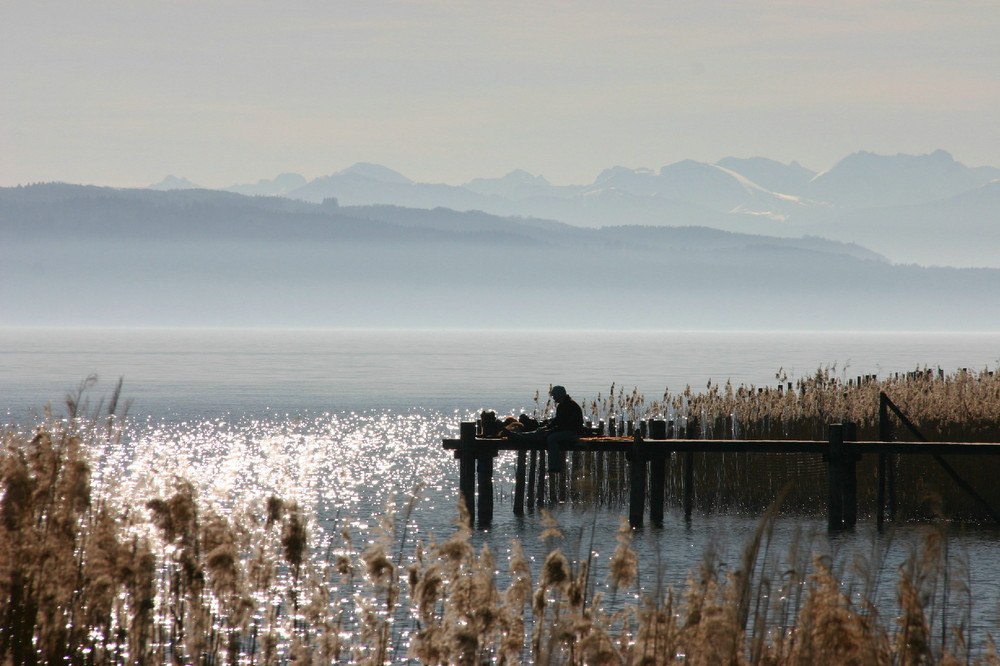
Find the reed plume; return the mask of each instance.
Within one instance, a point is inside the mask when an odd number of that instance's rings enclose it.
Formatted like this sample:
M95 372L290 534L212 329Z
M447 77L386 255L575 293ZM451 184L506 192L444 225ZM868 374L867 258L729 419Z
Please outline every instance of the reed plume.
M268 494L222 512L204 500L190 480L174 477L144 489L140 504L95 493L91 438L107 434L76 421L47 422L28 435L6 431L0 469L0 662L15 664L96 664L223 663L243 664L396 663L406 659L425 664L665 664L680 661L693 664L1000 664L991 636L971 634L962 596L973 593L942 529L930 529L898 573L896 607L876 608L866 594L853 593L826 557L812 557L795 537L782 566L768 549L776 511L766 513L733 572L725 576L711 547L682 590L641 584L652 572L633 550L632 531L623 524L614 553L567 555L564 532L551 514L543 514L544 560L533 563L516 541L505 558L486 546L476 548L464 505L459 503L455 530L443 542L411 543L388 513L369 542L357 546L348 529L326 536L298 503ZM963 378L964 391L976 391L972 378ZM721 389L712 401L728 400Z

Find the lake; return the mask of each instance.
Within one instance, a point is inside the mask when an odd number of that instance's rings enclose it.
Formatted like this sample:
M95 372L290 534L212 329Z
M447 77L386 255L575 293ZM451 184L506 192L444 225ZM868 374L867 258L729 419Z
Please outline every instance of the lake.
M612 383L657 399L667 389L676 394L689 384L696 391L710 381L763 386L776 384L779 369L792 381L828 366L843 378L869 374L884 376L926 366L945 370L995 368L1000 361L1000 333L782 332L538 331L122 329L0 329L0 410L17 419L50 402L56 403L90 374L97 373L101 381L95 392L108 391L120 376L125 379L125 395L133 401L132 413L168 419L249 414L423 408L466 411L487 407L507 412L532 406L535 391L562 383L578 401L607 394Z
M440 441L457 435L459 423L487 407L503 414L535 411L551 384L563 384L579 402L607 395L612 385L655 399L712 382L766 386L811 375L820 367L843 379L872 374L882 377L926 367L945 370L995 368L1000 360L1000 333L566 331L109 329L0 329L0 420L30 428L50 403L56 417L64 414L63 400L91 373L99 378L84 394L92 411L106 401L119 377L124 378L123 398L131 402L123 443L98 452L97 481L128 498L164 491L173 473L194 480L205 502L223 511L243 499L276 492L299 501L312 512L317 533L331 539L346 525L361 542L372 540L372 528L390 506L400 513L411 492L421 497L411 516L399 515L411 539L445 538L451 533L456 513L457 463ZM672 503L663 529L647 528L634 534L646 587L663 584L680 587L710 547L718 553L720 566L731 570L757 523L756 515L696 513L689 523ZM772 553L786 553L796 545L831 557L838 571L849 576L858 557L873 560L883 582L878 598L891 608L897 568L919 541L920 525L904 525L880 535L864 517L855 532L828 537L823 516L782 516L775 525ZM993 527L952 525L954 556L968 562L974 633L1000 627L1000 535ZM571 555L605 562L616 545L614 536L625 507L560 504L549 507L565 532L564 550ZM513 458L498 461L496 518L490 529L476 531L475 542L491 544L501 570L512 539L520 539L532 559L544 558L539 514L515 518L510 511Z

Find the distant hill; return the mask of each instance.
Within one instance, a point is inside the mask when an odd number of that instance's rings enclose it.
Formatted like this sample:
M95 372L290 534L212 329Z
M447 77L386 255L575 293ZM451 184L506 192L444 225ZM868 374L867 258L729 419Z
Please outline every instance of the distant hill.
M529 199L551 197L572 197L582 192L584 188L576 186L554 186L542 176L534 176L523 170L515 170L500 178L477 178L465 184L463 188L485 197L495 197L515 202Z
M830 211L825 217L801 222L798 226L803 231L835 239L854 242L873 248L891 248L893 255L908 262L928 266L945 266L958 264L971 267L997 267L1000 263L997 250L1000 246L1000 181L992 181L960 194L926 203Z
M480 211L498 216L554 219L574 226L597 227L625 225L707 226L726 231L784 237L823 236L863 244L899 263L932 263L944 265L1000 267L1000 258L985 252L979 229L995 226L1000 210L961 198L1000 179L1000 169L988 166L967 168L942 149L926 155L879 155L863 151L849 155L825 172L817 173L797 163L786 164L761 157L742 158L726 157L713 164L686 160L655 169L618 166L605 169L589 184L555 186L542 177L518 169L498 178L476 178L460 186L417 182L387 167L364 162L309 181L294 173L252 184L231 186L228 191L260 196L281 196L316 203L332 198L347 206L383 205L427 209L445 208L460 211ZM154 188L172 189L197 187L184 179L170 177ZM947 232L930 226L943 215L947 211ZM908 228L911 235L902 243L897 234ZM916 229L927 236L914 236Z
M841 208L875 208L893 206L924 204L952 197L979 187L994 179L1000 178L1000 170L970 169L955 161L949 153L939 150L929 155L912 156L906 155L882 156L866 152L855 153L843 159L828 171L818 174L807 183L801 192L811 198L827 202Z
M802 193L810 180L816 176L816 172L802 166L797 162L786 164L762 157L746 158L728 157L718 161L717 165L740 174L752 182L769 191L781 193Z
M162 191L166 191L184 189L200 189L200 187L189 180L185 178L172 175L168 175L160 182L150 185L149 189Z
M302 175L293 173L284 173L272 179L263 179L254 184L236 185L226 188L224 190L250 196L284 196L306 185L307 181Z
M488 213L378 205L344 205L331 198L319 203L196 189L159 191L49 184L0 189L0 307L5 325L173 325L623 328L737 328L996 329L1000 314L987 305L1000 288L1000 271L896 266L860 245L811 237L785 238L691 226L619 225L592 229L539 218L497 216ZM992 206L992 194L979 193L979 205Z

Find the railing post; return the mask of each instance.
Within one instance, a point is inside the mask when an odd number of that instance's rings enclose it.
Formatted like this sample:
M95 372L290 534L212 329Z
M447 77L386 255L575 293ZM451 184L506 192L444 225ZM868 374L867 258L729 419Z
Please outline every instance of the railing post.
M475 448L476 422L460 422L459 464L459 484L460 492L469 515L470 524L474 521L475 513L476 455Z

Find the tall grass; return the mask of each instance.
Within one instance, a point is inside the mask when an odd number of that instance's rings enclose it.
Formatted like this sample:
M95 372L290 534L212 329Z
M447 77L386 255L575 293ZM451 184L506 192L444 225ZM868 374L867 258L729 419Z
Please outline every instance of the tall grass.
M722 439L825 440L829 423L855 422L858 440L879 440L879 395L884 391L930 442L1000 442L1000 374L987 368L976 371L961 369L951 373L925 367L883 378L873 376L851 377L831 365L793 383L779 369L773 386L719 384L709 381L700 392L688 387L676 394L666 390L661 398L649 401L644 395L612 385L608 395L582 401L593 423L619 424L647 419L666 419L672 424L671 436ZM695 504L703 510L763 510L789 480L797 481L785 505L790 510L809 512L821 510L825 502L826 466L820 455L800 454L715 453L694 456ZM972 521L989 520L988 514L962 490L930 456L908 455L891 460L897 483L900 518L932 518L930 498L935 496L949 518ZM960 456L949 457L948 463L995 509L1000 509L1000 485L995 483L997 464L991 456ZM873 512L876 493L876 457L866 455L858 465L859 501L862 512ZM681 466L668 466L668 491L676 497L682 490ZM895 417L890 419L895 440L917 440ZM607 460L592 465L609 466Z
M703 438L776 439L823 439L828 423L848 421L858 424L858 439L878 439L879 394L884 391L932 441L1000 441L1000 374L988 368L976 371L962 369L949 373L924 367L887 377L868 376L850 377L834 365L818 369L809 376L790 383L782 368L777 371L774 385L768 386L721 384L709 380L703 391L686 386L679 394L666 390L660 399L650 400L636 389L629 391L612 383L608 394L580 402L593 422L615 420L619 423L658 418L685 423L689 419L697 419L698 435Z
M4 433L0 514L0 658L7 664L321 664L333 663L535 664L903 664L1000 663L989 636L972 635L962 613L952 622L957 598L972 592L955 584L965 579L949 558L941 530L933 530L899 573L897 608L876 608L868 585L855 591L836 575L830 561L794 551L783 566L769 544L774 508L765 515L734 572L724 576L711 549L683 589L638 584L650 575L635 553L626 524L619 531L617 549L605 561L589 552L575 558L562 550L565 540L552 516L545 516L546 558L534 566L516 541L501 563L488 547L474 548L463 507L458 507L455 531L442 542L412 542L387 515L370 545L356 548L348 532L331 541L317 532L313 516L273 495L249 502L224 515L204 507L193 484L179 478L131 504L94 489L93 438L115 436L113 429L76 419L42 424L34 433Z

